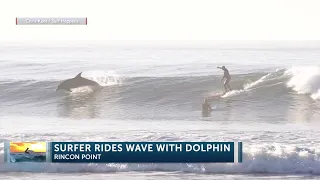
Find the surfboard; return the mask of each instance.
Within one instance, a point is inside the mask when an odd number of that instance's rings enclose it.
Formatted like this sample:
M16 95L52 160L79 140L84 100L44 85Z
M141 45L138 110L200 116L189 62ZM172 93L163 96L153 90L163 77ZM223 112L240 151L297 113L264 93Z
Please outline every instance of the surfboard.
M222 98L220 97L224 95L227 93L216 93L218 94L211 95L206 97L206 99L215 99Z

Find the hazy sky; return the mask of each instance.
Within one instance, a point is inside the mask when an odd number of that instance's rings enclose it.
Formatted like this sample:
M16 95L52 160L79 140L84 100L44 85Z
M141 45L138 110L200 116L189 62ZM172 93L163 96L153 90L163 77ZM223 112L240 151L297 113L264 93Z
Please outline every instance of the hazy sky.
M320 1L316 0L2 0L0 3L0 19L1 23L0 36L0 41L20 41L33 40L37 41L60 40L120 40L124 41L133 40L171 40L169 41L190 40L320 40L320 25L319 21L320 15ZM15 26L15 17L88 17L88 26L46 26L42 25L38 26Z

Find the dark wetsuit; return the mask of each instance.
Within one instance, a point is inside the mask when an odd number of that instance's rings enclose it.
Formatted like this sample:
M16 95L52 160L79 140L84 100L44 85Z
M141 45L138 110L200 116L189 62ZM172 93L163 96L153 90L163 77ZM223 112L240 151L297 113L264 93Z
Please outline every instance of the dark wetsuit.
M225 93L228 92L228 88L230 92L231 89L229 85L229 83L231 79L231 77L229 73L228 69L224 68L226 67L221 67L223 68L219 68L222 69L224 71L224 75L222 80L221 81L225 78L226 79L224 83Z
M226 82L225 80L224 84L228 84L231 78L231 77L228 70L227 69L223 69L224 73L224 77L226 78Z
M202 106L202 115L204 116L208 116L212 110L211 106L207 103L203 103Z
M205 112L210 112L212 109L209 104L205 103L203 103L202 106L202 111Z

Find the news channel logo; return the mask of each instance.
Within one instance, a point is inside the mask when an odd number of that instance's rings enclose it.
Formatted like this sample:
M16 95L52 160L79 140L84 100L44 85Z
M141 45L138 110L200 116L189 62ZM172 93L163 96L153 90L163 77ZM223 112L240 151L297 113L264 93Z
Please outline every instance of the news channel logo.
M13 163L24 162L46 162L47 144L46 142L10 142L9 145L9 157L7 158L7 162Z

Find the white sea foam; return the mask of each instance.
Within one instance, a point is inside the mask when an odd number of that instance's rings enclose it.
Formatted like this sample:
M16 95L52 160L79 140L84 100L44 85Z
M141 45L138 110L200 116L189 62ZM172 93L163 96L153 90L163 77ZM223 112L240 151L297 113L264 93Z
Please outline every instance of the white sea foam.
M98 83L102 86L109 86L121 84L123 83L124 78L119 75L114 71L85 71L84 73L83 71L82 77L92 80L96 81Z
M247 91L245 90L241 89L243 90L234 90L230 91L225 94L221 96L223 98L235 96L240 94L241 93Z
M108 86L119 85L123 83L124 78L120 76L113 71L106 71L108 72L102 71L85 71L80 75L84 78L92 80L98 83L102 86ZM82 93L80 94L86 93L90 93L96 90L97 89L99 89L99 87L85 86L83 87L81 87L72 89L72 94L77 94Z
M315 100L320 98L320 67L295 67L288 69L285 73L290 75L292 76L290 80L288 81L287 86L291 88L299 94L309 94L311 98L315 99Z
M277 78L280 77L278 73L278 72L282 70L280 69L278 69L274 72L272 72L267 74L263 76L259 79L250 83L245 84L244 87L245 90L253 88L259 85L264 83L265 82L269 80L272 80Z
M249 83L247 83L243 85L243 89L239 89L233 90L228 92L222 96L220 97L224 98L236 96L242 93L251 91L252 90L261 88L265 88L276 85L280 84L283 82L278 82L271 84L266 85L263 83L269 82L267 81L275 80L280 77L283 76L278 74L278 72L282 69L278 69L274 72L272 72L267 74L263 76L257 80Z

